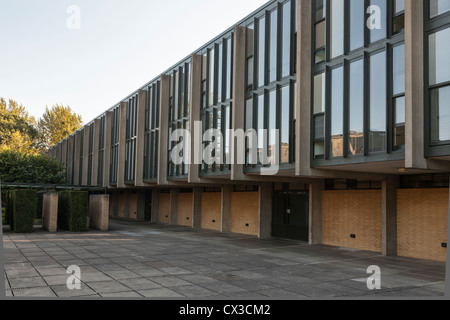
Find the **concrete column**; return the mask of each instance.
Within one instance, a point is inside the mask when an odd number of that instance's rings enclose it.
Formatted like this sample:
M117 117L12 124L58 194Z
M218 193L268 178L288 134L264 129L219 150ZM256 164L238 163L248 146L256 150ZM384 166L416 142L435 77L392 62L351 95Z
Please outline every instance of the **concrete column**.
M72 185L73 184L73 180L72 175L74 167L73 166L74 148L75 138L72 134L68 139L68 147L67 168L67 181L69 185Z
M104 231L109 231L109 213L110 195L91 195L90 198L89 206L90 228L97 230Z
M82 181L82 185L87 187L88 183L89 161L89 141L91 126L86 126L84 129L83 153L83 164Z
M231 202L232 198L233 186L224 186L222 189L222 216L221 231L225 233L227 233L231 232Z
M160 193L159 189L153 189L152 191L152 195L151 220L152 223L159 223L159 197Z
M177 225L178 223L178 200L179 190L177 189L171 189L170 198L170 225Z
M385 256L397 256L397 190L399 186L399 178L396 176L388 176L387 179L382 182L382 254Z
M120 103L119 130L119 143L118 152L117 187L120 188L125 188L125 182L124 184L125 174L125 159L126 141L127 113L128 103L124 102Z
M99 154L99 142L101 119L96 119L93 125L90 129L94 131L93 136L93 154L92 158L91 185L93 186L97 186L98 184L98 172L99 166L98 168Z
M193 191L193 228L201 228L202 216L202 188L194 188Z
M312 86L311 81L312 51L312 1L308 0L298 0L298 28L300 31L297 36L297 95L294 99L297 99L296 122L296 175L310 175L311 167L310 161L311 157L310 147L311 127L311 92Z
M233 84L232 89L233 99L232 128L236 130L240 129L245 130L245 107L246 101L245 97L246 89L246 68L247 52L246 48L247 28L238 26L234 30L234 42L233 65ZM238 164L238 155L243 153L245 151L239 148L236 139L232 138L231 143L232 164L231 167L231 180L244 180L244 167L242 164Z
M147 96L147 91L143 90L139 90L138 94L137 115L137 126L136 149L136 162L135 185L138 186L144 186L143 178L144 174L144 162L145 140L145 112Z
M195 138L195 133L196 129L195 125L195 121L201 121L201 116L200 109L201 111L202 87L202 61L203 57L200 55L193 55L191 59L191 95L190 99L191 103L190 108L190 121L191 143L191 163L189 167L188 182L191 183L199 182L199 166L198 164L201 158L201 150L195 149L195 145L201 148L202 144L196 143ZM195 224L195 218L194 221Z
M147 204L148 202L146 198L146 191L144 190L138 190L137 193L137 220L140 221L144 221L146 217Z
M44 194L43 203L43 208L42 225L44 230L53 233L57 232L58 228L57 220L58 218L58 193L48 193Z
M105 139L104 158L104 162L103 183L103 187L107 188L108 187L110 186L110 175L111 153L111 141L112 119L112 113L113 112L109 111L106 113L105 120Z
M77 186L81 185L79 169L80 169L80 158L81 138L81 131L77 131L75 134L75 154L73 166L74 166L73 185Z
M310 184L309 189L309 244L313 245L322 244L322 194L325 188L325 184L324 180L318 180Z
M273 187L272 183L265 183L259 186L259 225L258 238L267 238L271 237L272 233L272 207L273 191Z
M405 159L405 168L420 168L427 169L427 164L424 155L424 119L423 117L425 108L424 103L424 82L425 78L424 55L424 1L410 0L405 0L405 69L406 85L405 89L406 111L405 136L406 134Z
M160 126L159 141L158 164L158 177L157 181L158 185L167 185L168 154L169 128L169 116L170 94L170 85L171 77L166 75L161 75L160 100Z

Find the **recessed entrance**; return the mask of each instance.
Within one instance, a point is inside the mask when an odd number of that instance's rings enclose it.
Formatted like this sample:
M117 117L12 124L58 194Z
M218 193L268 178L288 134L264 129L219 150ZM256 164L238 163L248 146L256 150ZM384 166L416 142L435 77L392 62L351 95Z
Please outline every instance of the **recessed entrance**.
M272 234L273 237L285 238L304 241L307 242L309 239L309 197L308 192L276 192L273 197L273 211Z

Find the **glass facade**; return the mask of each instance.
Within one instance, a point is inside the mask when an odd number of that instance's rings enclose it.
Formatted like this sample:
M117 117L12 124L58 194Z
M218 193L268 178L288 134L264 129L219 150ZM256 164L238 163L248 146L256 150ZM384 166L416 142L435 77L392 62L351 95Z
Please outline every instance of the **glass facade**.
M147 97L145 109L145 130L144 153L144 175L143 180L147 182L156 181L158 176L158 165L159 143L160 123L159 125L160 109L160 81L156 81L147 87Z
M296 1L290 1L276 2L247 22L247 84L245 122L247 131L253 129L257 136L257 157L248 147L249 139L247 139L246 158L246 170L259 170L258 167L273 164L277 159L282 166L288 166L294 162L295 120L294 104L295 102L294 95L296 75L296 49L297 16ZM252 53L255 52L256 60Z
M382 160L391 157L405 157L392 154L403 148L405 139L404 134L405 121L404 116L405 75L404 16L404 1L368 0L369 1L331 0L326 1L316 0L313 7L315 20L313 24L315 55L313 61L313 72L312 81L313 85L311 111L312 115L311 130L313 164L319 166L370 161L368 157ZM388 24L388 17L393 20Z

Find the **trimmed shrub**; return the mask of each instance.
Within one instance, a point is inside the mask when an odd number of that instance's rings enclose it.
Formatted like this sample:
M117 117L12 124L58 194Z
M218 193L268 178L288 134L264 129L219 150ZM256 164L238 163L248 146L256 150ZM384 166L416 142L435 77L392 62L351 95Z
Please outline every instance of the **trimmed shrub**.
M58 193L58 228L69 231L74 232L78 232L87 231L88 227L87 225L88 209L88 192L82 191L63 191Z
M37 201L37 194L35 190L14 190L10 192L8 204L9 217L8 218L11 229L16 233L29 233L33 232L34 219L36 211Z

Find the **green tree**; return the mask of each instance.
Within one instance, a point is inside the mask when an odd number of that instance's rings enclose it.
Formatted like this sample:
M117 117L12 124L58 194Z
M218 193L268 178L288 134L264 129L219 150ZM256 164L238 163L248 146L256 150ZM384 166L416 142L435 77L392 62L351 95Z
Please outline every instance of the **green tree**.
M38 123L38 128L42 138L44 148L49 148L54 145L63 140L68 136L82 127L83 124L81 116L74 113L69 106L65 106L57 104L51 108L46 107L46 110L42 117Z
M22 153L35 154L33 155L39 154L42 150L40 135L36 126L36 121L34 117L30 116L23 105L19 105L15 100L9 100L7 104L4 98L0 98L0 151L16 151Z

